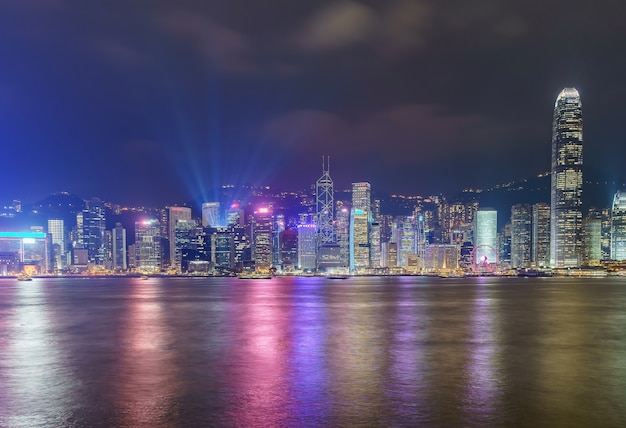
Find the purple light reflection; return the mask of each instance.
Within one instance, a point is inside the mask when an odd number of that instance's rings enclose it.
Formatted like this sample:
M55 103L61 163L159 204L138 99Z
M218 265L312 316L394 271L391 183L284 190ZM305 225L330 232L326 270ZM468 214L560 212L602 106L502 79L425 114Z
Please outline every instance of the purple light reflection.
M164 311L159 301L160 286L157 282L134 287L129 290L131 298L121 336L122 340L115 384L118 386L115 406L121 409L120 415L124 425L158 426L163 425L175 407L173 402L180 393L180 373L171 344L174 339L169 333Z
M284 312L291 309L276 298L280 293L277 281L249 280L246 285L244 300L245 313L238 318L243 323L237 326L244 341L232 356L230 370L235 378L232 383L235 387L236 395L231 398L229 405L233 426L286 426L289 414L290 396L288 365L288 353L292 346L289 327L286 322L290 317Z
M500 351L498 343L498 313L494 306L493 300L490 296L490 288L478 287L476 291L477 295L473 302L473 311L471 319L471 338L468 346L470 354L467 366L468 379L463 403L466 421L469 426L492 424L496 422L492 419L497 413L502 397L501 382L499 378L501 374L499 355Z

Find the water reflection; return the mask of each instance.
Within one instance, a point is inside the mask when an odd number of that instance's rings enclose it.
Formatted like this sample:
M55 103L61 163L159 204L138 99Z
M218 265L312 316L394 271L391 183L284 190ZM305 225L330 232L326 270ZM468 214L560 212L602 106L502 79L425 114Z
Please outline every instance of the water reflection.
M152 283L137 283L128 289L129 297L129 305L123 323L120 325L123 345L120 349L119 362L114 383L117 387L117 401L115 405L119 412L119 424L126 426L164 426L178 418L176 398L180 391L180 371L175 360L175 349L172 345L175 333L166 323L162 290L158 280L152 280Z
M467 365L467 376L465 396L463 402L466 424L470 426L483 425L494 425L503 424L498 419L498 410L501 406L502 393L501 388L503 374L500 363L501 339L499 335L499 326L500 320L495 300L492 296L492 290L487 283L475 289L474 299L471 303L471 334L468 345L469 359Z
M427 375L430 371L433 363L428 357L427 347L430 320L425 309L426 303L422 297L422 290L416 287L414 283L405 280L399 287L398 292L393 301L393 311L390 315L389 333L392 337L390 345L390 362L389 381L386 388L386 393L389 399L394 405L393 419L397 425L416 424L424 424L433 421L433 404L429 393L431 386Z
M621 426L626 418L626 293L625 280L524 279L455 280L408 278L352 278L342 281L305 278L242 281L234 279L67 280L36 280L28 284L0 282L0 426L467 426Z
M65 357L58 343L58 338L49 317L45 288L41 281L36 280L25 285L21 284L12 287L13 295L4 294L3 299L10 298L10 310L0 318L1 334L4 343L0 352L0 377L2 381L1 389L8 392L7 396L3 397L0 418L0 426L20 427L25 426L31 427L60 426L66 425L70 415L71 379L68 368L60 363Z
M287 360L291 347L290 326L286 323L290 318L290 306L286 305L281 295L280 284L276 281L248 280L243 301L244 309L234 321L237 325L237 336L238 349L233 349L231 362L229 370L233 376L232 383L233 390L229 410L236 426L279 426L286 425L289 396L288 369Z
M381 287L375 287L375 280L360 279L335 290L330 294L329 305L328 355L330 363L331 388L330 392L336 414L333 422L334 426L349 426L368 424L381 424L382 416L387 414L384 374L388 371L387 340L385 323L388 307L384 299L385 290Z
M291 425L303 426L315 420L320 426L327 425L330 419L329 409L326 402L327 398L326 392L330 383L328 363L326 351L328 342L329 321L326 309L325 292L328 282L318 280L313 283L308 292L302 292L292 296L292 300L294 308L290 322L292 326L292 332L291 355L288 357L291 363L291 370L290 389L292 393Z

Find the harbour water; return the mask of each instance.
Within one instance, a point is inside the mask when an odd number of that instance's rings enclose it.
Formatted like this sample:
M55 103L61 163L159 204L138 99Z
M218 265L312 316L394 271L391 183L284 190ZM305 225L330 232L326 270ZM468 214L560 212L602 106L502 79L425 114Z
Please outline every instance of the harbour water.
M626 416L626 278L491 278L353 277L342 281L314 277L243 281L235 278L66 279L0 280L0 427L119 427L222 426L226 427L407 426L623 426Z

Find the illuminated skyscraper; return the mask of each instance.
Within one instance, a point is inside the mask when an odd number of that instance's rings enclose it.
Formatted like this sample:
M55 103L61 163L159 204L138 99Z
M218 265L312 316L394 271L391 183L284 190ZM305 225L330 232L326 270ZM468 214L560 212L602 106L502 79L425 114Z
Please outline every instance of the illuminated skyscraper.
M550 261L549 257L550 243L550 205L546 203L537 203L532 206L532 241L531 262L534 267L544 267L548 266Z
M206 202L202 204L202 227L216 227L221 226L221 219L220 202Z
M185 225L181 226L183 229L195 227L195 222L191 223L191 208L185 207L167 207L167 218L168 222L167 227L167 231L169 243L169 254L170 266L178 271L181 269L181 246L176 246L177 236L177 222L185 222Z
M394 220L394 241L399 245L397 246L398 252L398 265L405 267L409 256L411 255L417 254L417 226L413 216L397 216Z
M84 248L88 250L88 258L89 262L99 265L103 265L106 258L106 247L105 234L106 226L105 207L104 202L94 197L93 199L85 201L85 208L77 217L77 224L79 228L79 248Z
M298 253L297 251L298 267L304 271L312 271L316 269L316 224L300 224L297 228L297 237L298 245L297 243Z
M337 211L335 228L337 243L340 247L340 266L344 268L349 267L350 263L350 212L347 208L343 207Z
M611 223L611 260L626 260L626 192L617 191L614 197L612 208Z
M118 222L115 227L112 231L112 251L113 269L119 271L125 271L127 268L127 254L126 231L122 226L122 224Z
M268 272L272 266L273 222L273 217L271 208L267 207L259 207L254 213L251 219L252 256L255 263L255 271Z
M370 266L370 253L369 230L371 219L371 187L369 183L363 182L352 184L352 200L350 230L350 270L368 269Z
M148 273L154 273L160 271L161 265L161 248L160 223L156 220L144 220L146 221L135 222L135 265L138 270Z
M601 228L602 224L601 219L588 216L583 220L582 229L582 265L589 266L599 265L602 258L602 244L601 246L602 237Z
M562 268L576 266L581 263L582 255L581 231L582 225L582 168L583 164L582 108L579 92L574 88L564 88L558 96L555 103L552 142L551 179L551 228L550 251L550 266L557 268Z
M480 208L475 214L475 228L474 245L475 249L474 258L474 265L480 264L486 267L491 266L497 262L498 245L497 226L497 211L490 208Z
M48 219L48 232L51 237L53 260L54 258L54 268L57 270L63 270L66 264L65 259L66 250L65 247L65 236L64 219Z
M323 173L316 183L316 209L317 239L318 245L332 244L335 243L335 235L333 226L334 214L334 187L333 182L329 174L329 159L325 162L323 157Z
M511 268L526 268L530 267L531 261L532 215L532 209L530 205L524 204L518 204L511 207Z
M170 259L171 257L170 267L176 269L177 272L183 272L183 254L196 249L198 234L197 224L195 220L182 218L175 221L175 228L173 232L175 234L171 237L170 244Z

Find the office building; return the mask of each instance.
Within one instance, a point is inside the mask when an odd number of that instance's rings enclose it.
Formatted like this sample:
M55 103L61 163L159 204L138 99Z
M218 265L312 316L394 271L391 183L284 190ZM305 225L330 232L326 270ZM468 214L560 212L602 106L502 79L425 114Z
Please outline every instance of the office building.
M510 268L529 268L531 264L532 223L532 209L531 205L523 204L517 204L511 207L511 245Z
M185 230L191 229L195 227L195 221L192 222L191 217L192 217L191 208L185 207L167 207L167 236L169 244L169 261L170 267L179 272L181 268L181 246L177 246L177 229L181 228ZM185 234L186 232L179 233L179 237ZM178 224L181 221L182 225Z
M252 258L255 266L255 270L261 272L267 272L271 269L273 252L272 248L273 240L273 217L271 208L264 206L257 209L251 217L251 224Z
M206 202L202 204L202 226L206 228L207 227L215 227L222 226L221 217L220 202Z
M87 249L88 255L88 262L97 265L104 265L106 258L106 243L105 238L106 222L105 207L104 202L97 198L93 198L85 201L85 209L77 215L77 222L79 229L79 237L78 248L82 248Z
M497 217L497 211L490 208L481 208L475 213L474 240L474 248L473 265L477 268L489 270L494 270L498 261L498 250Z
M160 225L159 221L153 219L135 222L135 266L137 270L147 273L155 273L160 271L161 267L161 246Z
M588 216L583 220L582 231L582 264L585 266L599 266L602 259L602 235L601 231L602 227L602 223L601 219Z
M612 260L617 260L619 261L626 260L626 192L617 191L614 196L611 214L611 245L610 243L611 252L610 256Z
M121 223L117 222L112 232L112 266L115 271L126 271L128 266L127 263L127 250L126 229L123 228Z
M350 230L350 271L356 271L370 268L370 237L369 233L371 218L371 187L369 183L364 182L352 183L352 200Z
M550 263L549 253L550 249L550 205L546 203L537 203L532 206L532 239L531 264L535 267L547 267Z
M298 268L303 271L311 272L316 269L316 232L317 226L314 224L301 224L297 226Z
M63 219L48 219L48 233L51 237L52 249L51 249L53 264L52 268L56 271L62 271L66 266L65 228Z
M583 161L582 108L581 101L578 91L574 88L564 88L558 96L555 103L554 112L552 143L551 176L551 229L550 252L550 265L555 268L566 268L580 265L582 258L581 244L582 212L581 213L583 180L582 173Z

